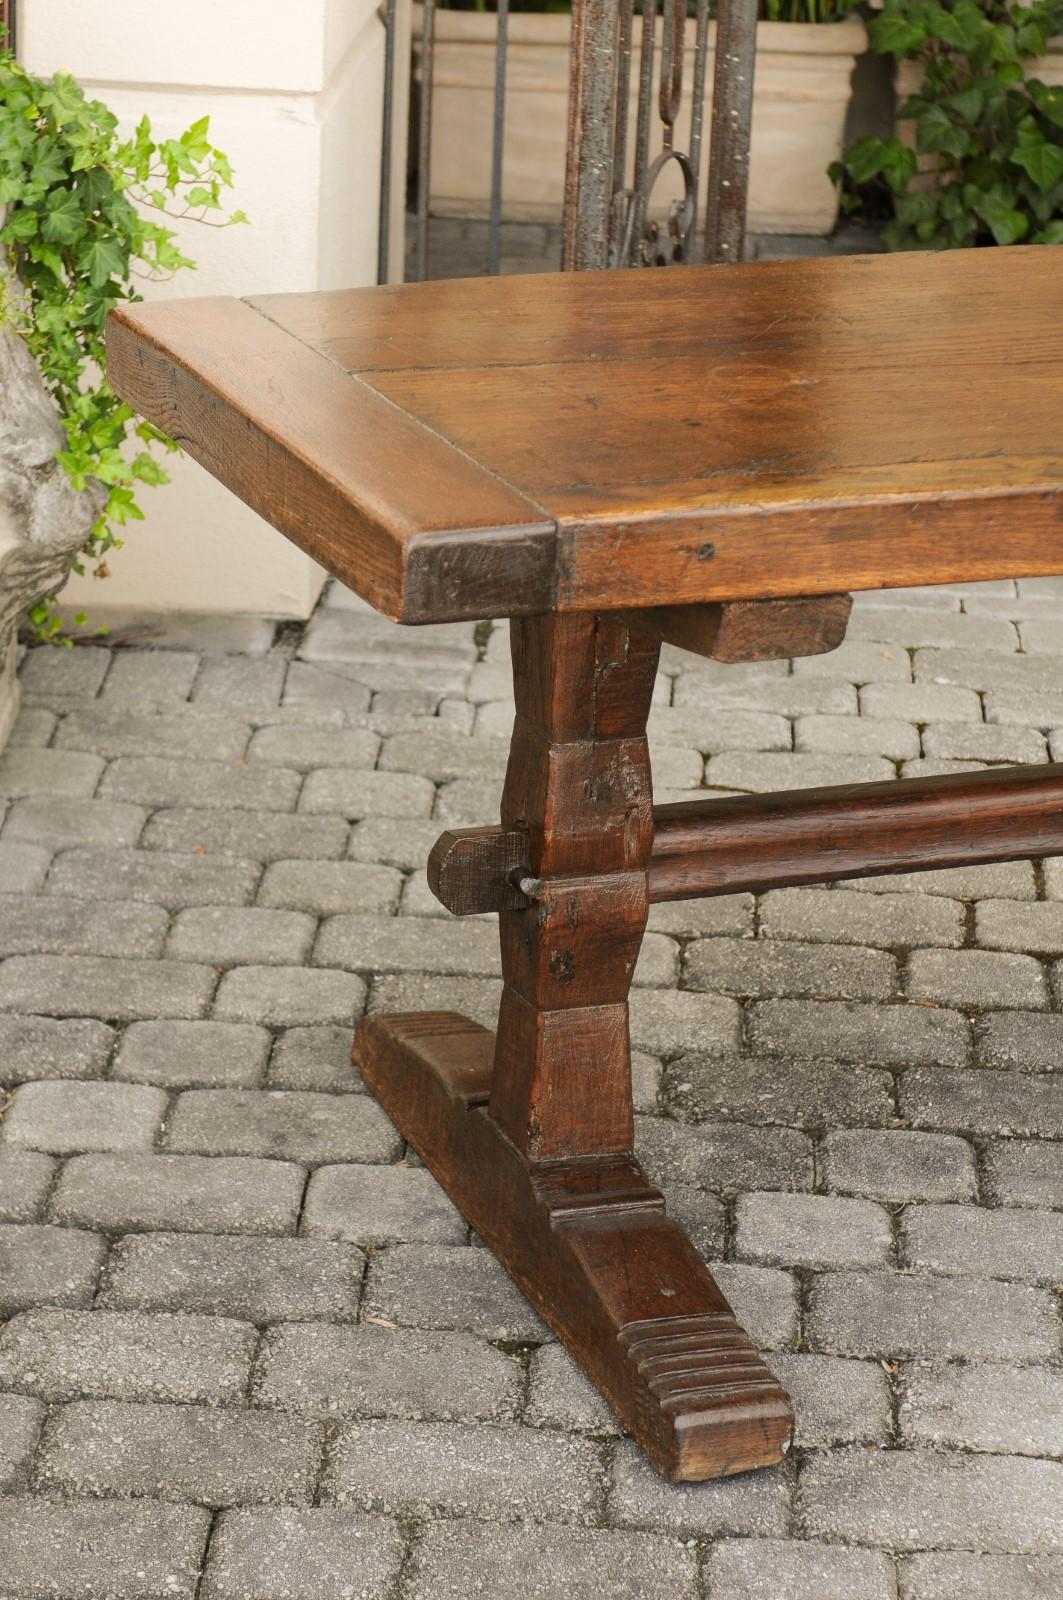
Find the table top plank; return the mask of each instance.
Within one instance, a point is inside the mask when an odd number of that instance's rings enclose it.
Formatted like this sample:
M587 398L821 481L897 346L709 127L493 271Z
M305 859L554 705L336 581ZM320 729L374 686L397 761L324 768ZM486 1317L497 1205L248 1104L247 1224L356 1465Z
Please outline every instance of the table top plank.
M197 332L195 303L176 321L163 304L120 313L133 339L155 349L160 389L166 365L199 375L214 397L213 428L227 409L237 455L252 424L344 493L358 514L346 529L337 506L319 560L393 616L480 615L489 589L496 614L776 596L1063 571L1063 274L1051 248L1020 248L613 273L556 274L254 298L238 314L265 329L270 355L251 363L226 347L220 327ZM309 549L306 528L259 481L257 508ZM184 401L163 421L154 391L132 402L191 441ZM234 459L206 451L205 464L246 497ZM284 393L258 387L286 340ZM334 416L330 430L303 416L304 406ZM446 543L476 552L457 563ZM475 570L491 570L490 582L469 583ZM116 387L131 382L127 354ZM359 399L339 402L346 383Z

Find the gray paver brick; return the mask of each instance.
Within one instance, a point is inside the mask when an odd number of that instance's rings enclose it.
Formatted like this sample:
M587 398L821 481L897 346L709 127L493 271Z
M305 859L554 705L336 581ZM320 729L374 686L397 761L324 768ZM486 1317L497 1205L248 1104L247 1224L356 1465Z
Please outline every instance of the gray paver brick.
M92 848L67 850L56 857L49 874L47 893L89 900L147 902L173 910L186 906L243 905L253 899L261 870L257 862L206 856L148 851Z
M172 1311L233 1317L259 1323L327 1318L352 1319L357 1315L364 1264L363 1254L351 1245L319 1239L255 1238L188 1234L154 1233L121 1239L114 1248L96 1304L110 1308L145 1311Z
M893 1564L888 1555L879 1551L851 1549L810 1541L736 1539L720 1541L710 1552L707 1565L709 1600L769 1600L807 1600L814 1595L817 1600L895 1600L896 1592Z
M52 857L51 851L43 847L30 844L8 843L0 842L0 894L9 895L36 894L43 885Z
M320 817L265 811L209 811L179 806L154 813L144 832L143 847L148 850L167 852L201 852L208 856L217 854L263 862L289 858L326 859L342 857L348 843L349 827L341 817Z
M365 1246L380 1246L399 1242L464 1244L467 1229L464 1220L429 1173L421 1167L344 1165L320 1168L311 1177L304 1203L300 1230L311 1237L345 1240Z
M203 1155L257 1156L317 1163L340 1161L388 1162L401 1153L402 1140L383 1111L368 1096L340 1096L300 1091L207 1089L186 1091L179 1096L167 1120L166 1143L168 1150Z
M733 684L723 682L702 670L680 673L674 682L673 701L675 707L701 709L708 705L721 710L755 710L790 717L813 714L849 714L857 711L857 693L851 684L823 679L782 677L776 678L761 674L747 677Z
M1063 1070L1063 1018L1057 1014L1031 1013L1007 1011L980 1017L975 1026L976 1057L980 1063L992 1067L1032 1072Z
M263 1504L307 1504L312 1497L321 1455L321 1429L315 1424L273 1413L183 1405L143 1404L108 1401L86 1401L67 1404L55 1417L39 1455L36 1472L42 1490L70 1495L137 1496L148 1494L160 1501L192 1502L209 1507Z
M257 659L228 655L205 659L192 692L192 700L198 709L209 708L232 714L253 715L268 714L278 706L286 674L286 662L280 656Z
M797 1355L779 1350L771 1355L769 1364L789 1395L795 1411L795 1445L804 1448L822 1448L854 1442L884 1442L892 1436L892 1419L889 1388L884 1371L876 1361L842 1359L803 1352Z
M1032 863L1028 861L1016 861L952 868L873 876L842 881L844 887L865 893L915 893L929 895L941 895L960 900L1001 897L1034 901L1038 895Z
M99 756L72 751L26 747L13 747L0 755L0 796L15 800L28 796L43 796L68 798L91 797L95 792L105 764Z
M119 705L137 707L152 704L179 704L186 702L200 666L200 658L196 653L167 650L114 651L112 665L101 695L101 703L105 706Z
M693 1187L673 1184L669 1186L667 1198L669 1215L683 1227L697 1251L703 1255L714 1255L723 1252L726 1234L727 1219L724 1204L712 1195Z
M962 1067L968 1058L969 1028L966 1019L954 1011L914 1005L882 1006L852 1002L811 1000L772 1000L757 1003L751 1011L751 1034L753 1047L771 1055L791 1056L797 1040L804 1054L853 1063L876 1063L886 1066L907 1067L925 1063Z
M152 1148L167 1108L167 1097L160 1089L121 1083L53 1081L23 1083L16 1091L0 1132L4 1145L61 1154L83 1151L128 1151Z
M1063 950L1063 903L1047 901L1030 904L1006 900L996 901L981 901L975 908L975 935L980 946L994 950L1041 952L1059 955Z
M72 711L60 724L54 743L60 749L87 751L110 758L126 755L180 756L195 760L236 760L244 757L252 730L248 723L228 717L137 712L126 706L113 707L108 700L88 708Z
M97 694L111 664L111 651L85 647L66 650L42 646L29 650L20 668L20 679L25 696L46 698L63 697L91 699Z
M494 976L499 970L498 934L493 926L475 919L457 920L447 928L443 938L436 918L351 916L342 915L329 918L323 925L314 950L314 961L320 965L365 971L433 972Z
M425 730L423 734L399 734L385 741L379 763L381 770L420 774L438 783L471 778L482 780L503 777L510 753L508 741L502 738L469 740L455 735L441 723L438 732Z
M647 930L676 935L728 935L736 937L750 937L754 928L754 900L752 895L736 894L689 901L660 903L650 907Z
M893 1118L892 1080L888 1072L823 1061L788 1060L784 1071L773 1058L728 1056L718 1059L690 1056L681 1058L668 1070L669 1097L681 1114L816 1126L850 1122L860 1126L875 1126ZM801 1049L809 1048L807 1038L800 1039Z
M1046 760L1045 741L1041 734L1032 728L985 723L942 723L926 726L922 736L924 754L928 757L937 758L1016 763L1038 763Z
M630 1033L633 1047L660 1057L668 1057L687 1050L725 1051L734 1049L738 1042L740 1011L735 1001L727 997L678 991L661 992L647 989L633 991L630 1001Z
M787 940L710 938L689 944L683 957L686 982L693 989L752 996L794 996L822 994L860 1000L889 1000L899 990L895 958L887 952L826 943L803 944Z
M50 1157L38 1152L7 1148L1 1148L0 1153L0 1222L9 1223L34 1222L38 1220L55 1174L56 1164Z
M916 1068L902 1076L899 1093L902 1113L918 1127L989 1135L1014 1134L1063 1138L1063 1080L1057 1074L1050 1077L980 1070L963 1072Z
M13 1318L0 1333L0 1381L8 1388L35 1395L54 1403L85 1398L158 1401L217 1405L241 1403L245 1393L257 1336L250 1324L216 1317L153 1315L108 1311L34 1310Z
M799 1317L797 1284L793 1274L779 1270L739 1264L714 1261L709 1263L711 1272L743 1327L756 1345L763 1349L778 1349L792 1343L797 1336Z
M0 1016L0 1082L11 1084L46 1078L80 1078L102 1075L113 1048L114 1030L103 1023L87 1018L63 1020L31 1015Z
M143 829L149 813L145 807L108 799L73 800L60 798L36 797L17 801L11 808L3 825L3 839L5 843L19 842L59 849L74 846L121 847L135 844Z
M364 915L387 915L396 911L403 881L396 868L357 862L278 861L267 866L258 894L259 905L312 912L318 915L346 912Z
M911 722L895 719L853 718L849 716L810 716L797 718L794 727L794 747L796 751L815 752L840 752L884 757L890 760L911 759L920 755L920 740L918 730Z
M203 1014L217 981L217 973L210 967L168 960L140 960L85 956L40 956L15 956L0 964L0 1011L21 1012L44 1010L59 1016L95 1015L118 1021L163 1016L192 1019Z
M181 806L230 809L287 811L293 809L302 781L300 774L286 769L247 765L241 762L192 762L156 757L118 757L112 762L100 786L101 796L122 801L132 801L153 807Z
M286 678L282 705L286 709L312 714L319 710L338 710L350 716L358 716L368 711L372 695L369 687L346 674L341 667L295 661L290 666Z
M169 958L204 961L216 966L228 966L240 964L298 964L308 954L316 932L316 919L302 912L251 907L205 906L178 911L165 948Z
M591 1521L600 1495L601 1468L597 1448L589 1441L529 1429L473 1427L455 1423L374 1421L341 1424L329 1453L320 1491L325 1502L355 1505L363 1509L403 1515L471 1514L489 1519Z
M908 647L946 646L975 651L1015 652L1018 645L1017 633L1011 623L1001 618L947 613L922 607L910 608L897 606L881 607L866 604L855 610L850 620L849 631L854 639L878 640Z
M0 898L0 957L31 954L85 954L109 957L135 957L161 954L169 920L162 907L120 902L102 905L83 899L4 896Z
M406 871L422 869L442 829L438 821L370 817L359 822L351 829L349 852L351 858L357 861L389 865Z
M184 1022L133 1022L124 1031L112 1071L113 1078L169 1088L256 1086L261 1080L273 1040L267 1029L246 1024L198 1021Z
M44 1408L39 1401L27 1396L0 1393L0 1494L7 1495L25 1486L44 1415Z
M467 1331L489 1339L541 1342L552 1336L493 1255L483 1248L406 1244L376 1254L371 1260L363 1307L363 1318L375 1316L402 1326Z
M636 1120L636 1152L652 1181L659 1184L695 1186L719 1192L751 1188L809 1188L813 1180L812 1144L807 1135L790 1128L756 1127L738 1123L702 1123L693 1127L661 1117L639 1116ZM676 1071L682 1071L686 1062L678 1063Z
M412 774L383 771L354 771L337 768L327 768L309 773L299 798L299 813L320 814L337 814L353 821L367 818L426 819L431 815L435 797L435 787L429 779Z
M904 1600L1003 1600L1054 1600L1063 1589L1063 1556L1047 1554L1027 1556L953 1550L946 1554L920 1553L900 1562L901 1593Z
M508 1600L590 1600L607 1593L610 1600L646 1600L650 1596L668 1596L670 1600L695 1600L698 1590L694 1551L676 1539L618 1531L531 1524L501 1527L466 1521L430 1523L417 1541L407 1580L407 1600L467 1600L471 1593L505 1594Z
M963 906L941 897L910 894L862 894L846 889L792 888L767 892L761 899L760 926L762 934L774 939L834 941L889 947L919 945L955 946L963 943L964 929Z
M1063 1281L1063 1215L1037 1210L992 1210L956 1205L907 1206L901 1218L901 1255L908 1266L942 1274L969 1277L992 1277L1051 1284Z
M106 1253L106 1241L97 1233L29 1223L0 1225L0 1317L9 1316L35 1305L80 1308L91 1303L100 1269Z
M900 1433L906 1441L938 1447L1040 1457L1063 1457L1063 1377L1058 1370L1040 1367L1011 1367L998 1363L959 1365L952 1363L914 1364L903 1373L899 1414Z
M352 1059L353 1031L350 1027L306 1026L285 1029L275 1040L267 1075L268 1086L279 1089L362 1092L364 1087Z
M337 1508L274 1507L268 1511L250 1508L225 1511L214 1530L206 1576L199 1592L201 1600L281 1600L323 1600L327 1594L346 1595L352 1600L383 1600L394 1592L393 1585L402 1559L403 1541L391 1522Z
M916 650L914 662L915 683L930 681L937 685L961 684L975 690L1042 692L1056 693L1063 689L1063 662L1046 656L982 652L972 649L927 647Z
M785 1470L772 1469L695 1484L671 1484L664 1480L631 1440L620 1444L614 1457L608 1516L621 1526L674 1533L686 1536L739 1534L784 1535L789 1520L790 1486Z
M1003 1205L1063 1207L1063 1144L1020 1140L994 1140L986 1146L985 1163L987 1186L992 1195Z
M58 715L42 706L32 707L24 705L17 716L9 737L9 747L31 745L41 747L46 746L50 743L58 721Z
M710 787L761 792L770 792L837 784L881 781L895 776L894 765L880 757L831 753L752 752L732 751L709 757L706 764L705 781Z
M980 722L982 714L979 696L973 689L922 681L914 684L871 684L860 690L860 710L862 715L873 718L905 720L912 723L951 722Z
M647 728L652 757L657 748L667 743L677 743L685 748L691 746L707 755L731 749L748 750L790 750L792 746L791 728L786 718L778 714L752 711L748 712L691 706L676 707L655 704L651 709Z
M367 1417L475 1422L508 1420L515 1416L523 1397L524 1376L519 1362L480 1338L462 1331L410 1330L369 1323L356 1328L333 1325L294 1325L269 1329L260 1351L253 1391L254 1403L320 1419Z
M908 1275L888 1272L823 1273L813 1281L809 1294L805 1326L808 1345L820 1351L863 1356L950 1356L993 1359L1004 1349L1015 1358L1046 1359L1056 1352L1055 1313L1051 1295L1040 1289L988 1281Z
M1021 1551L1056 1550L1063 1547L1063 1527L1057 1514L1063 1489L1063 1466L1057 1463L1005 1457L945 1456L916 1450L874 1452L852 1447L809 1460L802 1472L798 1496L798 1516L804 1532L813 1536L889 1545L898 1550L945 1549L958 1545Z
M288 723L257 728L246 753L248 761L283 766L302 771L318 768L373 768L380 748L380 738L368 729L319 728L307 724Z
M365 984L360 977L344 972L293 967L249 966L228 972L223 976L214 1005L214 1016L220 1019L292 1026L322 1023L352 1023L363 1009L366 995ZM0 995L3 974L0 968Z
M294 1232L305 1181L305 1169L289 1163L244 1157L213 1158L191 1155L80 1155L66 1164L49 1207L49 1216L65 1225L87 1223L114 1232L166 1229L191 1232L283 1234Z
M811 1267L875 1267L890 1262L893 1250L892 1231L888 1212L870 1200L837 1198L820 1195L792 1195L781 1193L741 1194L737 1201L735 1251L739 1258L762 1264Z
M894 1203L912 1200L974 1200L977 1190L974 1152L967 1142L954 1136L893 1130L860 1130L829 1130L823 1141L820 1154L820 1172L827 1189Z
M908 959L907 990L912 997L951 1006L979 1008L994 1006L1039 1009L1047 1005L1047 987L1044 967L1030 956L966 949L956 951L914 950Z
M35 1496L12 1498L0 1526L0 1571L13 1600L54 1600L75 1594L79 1600L194 1600L210 1523L209 1513L199 1507L91 1499L64 1501Z
M603 1436L618 1436L623 1432L622 1425L604 1398L592 1384L565 1349L560 1344L549 1344L533 1350L529 1365L529 1394L523 1420L528 1425Z

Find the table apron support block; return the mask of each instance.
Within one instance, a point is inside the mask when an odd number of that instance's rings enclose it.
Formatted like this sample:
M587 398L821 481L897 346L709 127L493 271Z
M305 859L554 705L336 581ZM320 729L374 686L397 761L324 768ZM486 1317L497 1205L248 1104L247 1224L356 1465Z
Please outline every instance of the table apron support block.
M1047 764L907 780L685 802L654 807L654 836L647 874L649 903L819 883L848 878L973 865L1063 853L1063 764ZM517 909L541 894L530 867L527 833L519 828L488 827L444 832L429 861L429 884L441 903L456 915Z

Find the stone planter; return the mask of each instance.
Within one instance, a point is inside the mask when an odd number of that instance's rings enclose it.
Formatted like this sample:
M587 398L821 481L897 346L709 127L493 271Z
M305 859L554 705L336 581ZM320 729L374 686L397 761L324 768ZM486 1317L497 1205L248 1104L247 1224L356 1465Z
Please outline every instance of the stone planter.
M837 217L837 197L825 169L841 155L852 68L867 42L863 22L853 18L830 24L759 23L749 209L750 231L815 235L829 233ZM565 155L570 20L568 15L521 13L510 16L502 214L512 220L557 220L561 212ZM431 191L433 214L466 217L487 215L490 182L496 19L491 13L436 11ZM660 185L653 214L664 215L674 193ZM680 124L679 145L684 149L689 120L689 95ZM693 77L693 51L688 49L684 80L689 87ZM711 105L711 58L705 127Z
M15 672L17 628L27 609L39 599L60 589L97 516L97 503L90 493L75 493L54 456L65 440L54 406L39 377L36 365L21 339L0 329L0 749L9 735L18 711L18 686Z

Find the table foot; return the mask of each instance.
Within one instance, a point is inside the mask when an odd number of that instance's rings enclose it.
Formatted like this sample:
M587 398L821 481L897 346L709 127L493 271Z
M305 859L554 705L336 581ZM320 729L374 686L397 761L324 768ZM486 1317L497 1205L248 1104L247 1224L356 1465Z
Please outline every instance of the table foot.
M354 1055L366 1083L455 1203L606 1398L658 1469L672 1480L699 1481L778 1463L790 1444L793 1420L787 1396L737 1322L726 1300L681 1228L665 1215L664 1202L629 1152L532 1162L518 1151L487 1112L495 1034L456 1013L421 1013L366 1017L358 1028Z

